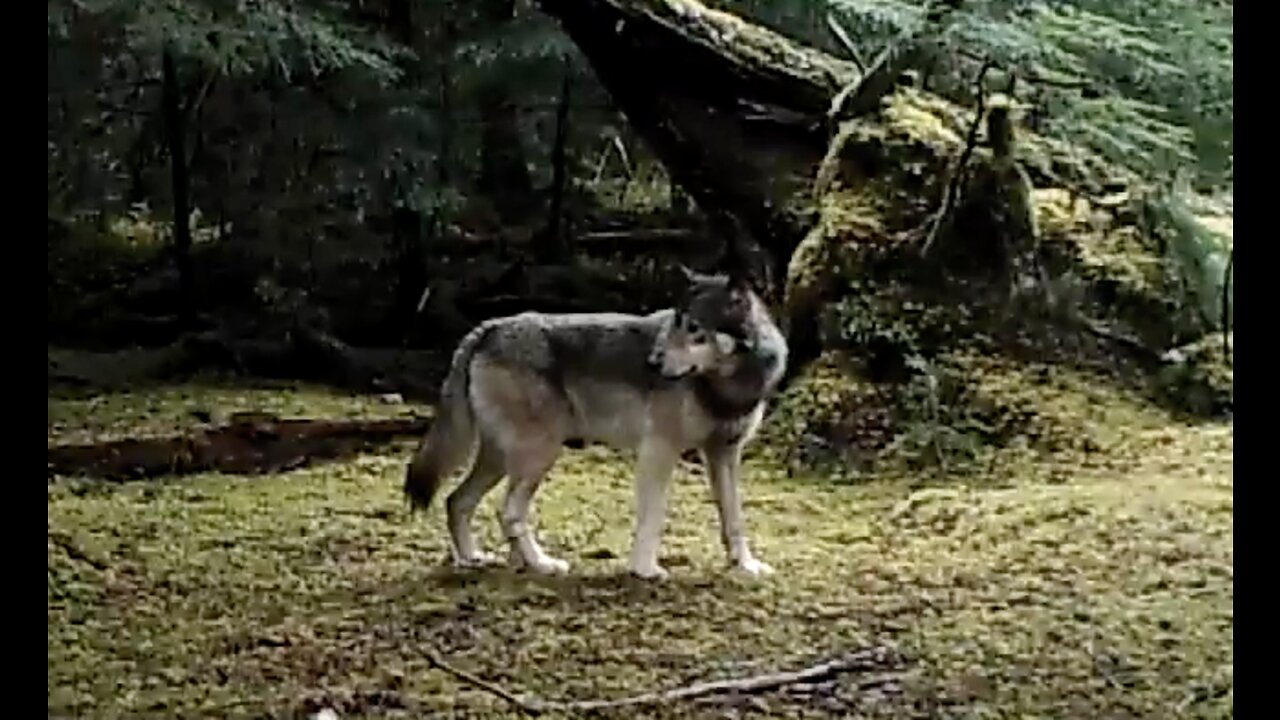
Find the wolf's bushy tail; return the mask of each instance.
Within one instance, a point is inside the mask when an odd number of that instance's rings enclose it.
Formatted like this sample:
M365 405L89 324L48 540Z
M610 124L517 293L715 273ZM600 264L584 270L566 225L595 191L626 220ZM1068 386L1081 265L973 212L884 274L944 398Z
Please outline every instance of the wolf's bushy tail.
M404 488L414 509L427 509L445 478L469 460L476 438L476 433L469 391L471 362L477 348L488 332L488 324L474 329L463 338L453 356L448 374L443 384L433 423L408 465Z

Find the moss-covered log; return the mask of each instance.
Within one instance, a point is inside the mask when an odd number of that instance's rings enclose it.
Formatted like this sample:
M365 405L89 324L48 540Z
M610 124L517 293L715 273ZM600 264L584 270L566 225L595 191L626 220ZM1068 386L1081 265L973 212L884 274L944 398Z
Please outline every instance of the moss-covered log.
M798 44L778 34L692 0L540 0L540 6L558 20L591 61L601 81L679 183L707 213L717 233L731 242L763 246L771 270L779 272L815 218L810 192L814 171L827 149L833 99L841 96L845 114L872 111L913 59L913 51L935 28L932 23L885 54L861 78L854 64ZM945 13L933 13L929 19L939 21Z
M680 184L696 199L727 248L722 264L746 261L769 272L773 293L782 288L782 316L792 348L790 380L826 348L841 348L876 367L872 375L903 380L922 357L936 357L958 347L1083 363L1074 348L1087 347L1105 365L1139 347L1146 359L1185 339L1169 303L1163 252L1141 225L1142 181L1087 150L1019 128L1014 108L1001 103L969 109L913 85L907 72L935 53L957 1L932 2L917 29L897 40L861 72L852 64L693 0L538 0L581 48L616 102ZM975 93L982 98L988 61L975 65ZM751 254L763 248L764 264Z

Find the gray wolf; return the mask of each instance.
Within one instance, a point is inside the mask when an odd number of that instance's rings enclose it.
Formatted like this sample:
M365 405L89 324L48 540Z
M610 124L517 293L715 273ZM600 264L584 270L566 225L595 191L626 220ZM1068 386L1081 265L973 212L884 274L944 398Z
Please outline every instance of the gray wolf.
M470 461L470 471L445 502L453 562L460 567L495 563L497 559L477 546L470 522L481 499L505 477L510 478L499 515L512 567L542 574L565 574L569 563L544 553L527 517L536 492L568 441L601 442L636 454L634 534L628 569L643 579L667 576L657 560L670 478L682 453L693 448L701 454L719 516L722 541L731 565L751 575L770 574L771 568L753 556L745 532L739 489L742 450L759 428L766 404L786 369L788 347L760 297L738 276L697 273L681 266L686 282L683 297L675 306L644 315L613 313L548 314L531 312L485 321L460 340L443 384L436 419L409 463L404 488L414 508L428 508L446 476Z

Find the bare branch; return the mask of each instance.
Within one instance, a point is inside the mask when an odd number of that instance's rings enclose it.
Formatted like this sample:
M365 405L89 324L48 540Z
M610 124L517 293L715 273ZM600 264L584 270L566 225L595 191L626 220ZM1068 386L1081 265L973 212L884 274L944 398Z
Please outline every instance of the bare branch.
M182 111L184 118L189 120L194 113L198 113L201 109L211 89L221 74L219 68L211 68L208 73L199 91L189 102L189 103Z
M902 73L933 52L936 44L935 37L940 27L961 4L960 0L939 0L926 5L922 27L905 30L899 37L880 53L864 75L850 88L841 91L839 105L833 104L830 113L831 118L859 116L874 109L885 95L892 91Z
M741 678L705 682L663 691L657 691L611 700L591 700L551 702L523 698L497 685L448 664L436 652L427 649L427 658L432 665L474 686L504 700L528 715L538 715L547 711L579 712L682 701L719 693L758 693L790 685L819 681L852 670L863 669L876 662L875 650L859 651L800 670L765 674ZM883 674L877 674L864 684L873 684L889 679Z
M529 701L513 694L501 687L469 672L456 667L446 662L432 648L424 648L429 664L469 684L504 700L524 712L531 715L541 714L543 706L539 701Z
M757 693L785 686L825 679L837 674L865 666L869 658L863 654L854 654L795 671L774 673L735 679L706 682L665 691L659 691L613 700L576 701L549 705L548 709L579 711L604 709L678 701L712 694L729 692L746 693Z
M852 40L844 29L832 13L828 13L826 17L827 25L829 29L836 38L844 47L852 60L856 65L860 74L865 75L867 71L866 65Z
M945 191L941 206L931 219L930 228L920 251L922 256L927 255L945 222L953 211L958 198L965 169L977 144L977 133L985 112L985 92L983 86L986 73L996 65L988 59L981 68L975 81L976 95L976 104L975 115L967 134L965 146L951 175Z

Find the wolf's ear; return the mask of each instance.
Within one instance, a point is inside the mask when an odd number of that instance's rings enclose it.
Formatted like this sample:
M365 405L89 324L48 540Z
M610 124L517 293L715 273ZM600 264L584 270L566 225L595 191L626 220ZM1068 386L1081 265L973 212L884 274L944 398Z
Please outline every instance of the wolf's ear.
M677 262L677 266L686 282L691 285L702 279L701 275L688 267L682 262Z
M663 321L655 335L653 344L649 350L648 359L649 364L656 365L662 362L667 346L669 339L674 327L679 321L680 312L678 309Z

